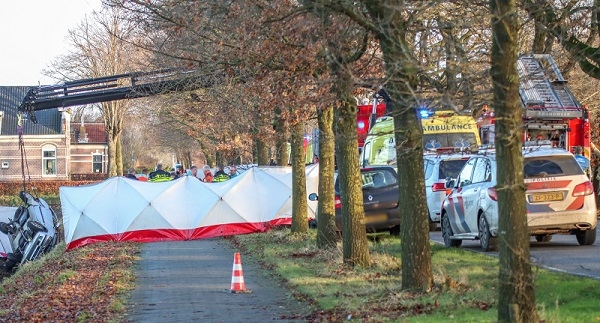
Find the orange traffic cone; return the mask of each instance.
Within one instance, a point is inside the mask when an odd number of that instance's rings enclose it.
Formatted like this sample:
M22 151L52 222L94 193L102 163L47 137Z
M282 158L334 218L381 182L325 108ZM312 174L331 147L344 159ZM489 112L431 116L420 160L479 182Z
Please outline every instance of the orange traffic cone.
M245 286L244 280L241 260L240 253L234 253L234 259L232 275L231 286L231 293L250 293L251 291L246 289Z

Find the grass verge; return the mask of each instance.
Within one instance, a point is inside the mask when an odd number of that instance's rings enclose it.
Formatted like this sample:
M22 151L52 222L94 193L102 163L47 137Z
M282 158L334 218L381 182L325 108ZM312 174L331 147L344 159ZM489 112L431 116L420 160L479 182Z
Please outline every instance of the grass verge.
M411 293L401 290L401 277L400 240L387 234L372 236L369 244L373 263L372 267L361 269L353 269L342 264L341 248L324 252L316 248L316 232L312 230L306 234L291 234L289 228L262 233L236 236L230 239L235 246L244 252L244 257L250 257L282 279L290 289L296 290L296 295L317 307L309 321L340 321L344 320L378 322L438 322L445 321L468 322L492 322L497 320L498 259L459 248L449 249L432 243L432 262L435 286L429 293ZM537 305L540 318L546 322L587 322L600 320L600 306L597 301L600 297L600 281L546 270L534 267Z
M110 242L93 244L66 252L64 242L56 246L51 252L37 260L20 266L14 274L4 279L0 285L0 321L55 322L121 322L125 312L125 299L134 287L134 269L139 256L139 243L118 243Z

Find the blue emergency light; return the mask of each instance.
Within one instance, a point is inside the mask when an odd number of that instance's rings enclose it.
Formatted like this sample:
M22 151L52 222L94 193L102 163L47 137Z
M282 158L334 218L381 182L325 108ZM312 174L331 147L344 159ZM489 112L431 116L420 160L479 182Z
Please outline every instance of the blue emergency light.
M430 117L434 114L434 112L428 109L424 108L419 110L419 114L422 119L426 119Z

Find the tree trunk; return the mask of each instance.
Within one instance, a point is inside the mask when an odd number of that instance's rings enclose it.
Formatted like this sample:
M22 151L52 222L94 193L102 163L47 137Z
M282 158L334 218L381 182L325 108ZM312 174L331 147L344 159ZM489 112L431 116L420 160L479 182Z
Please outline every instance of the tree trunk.
M115 146L116 146L115 161L117 173L118 176L123 176L124 172L123 167L123 157L122 144L120 132L116 135Z
M353 266L370 266L371 262L366 233L362 189L362 182L359 167L357 128L357 109L356 102L353 96L353 87L352 76L345 65L339 62L333 62L332 70L338 77L336 92L341 101L341 105L334 118L337 162L338 162L338 178L340 186L341 210L343 217L342 225L343 257L344 263Z
M275 162L280 166L287 166L289 162L288 145L287 135L281 134L276 137L276 158Z
M403 18L404 0L387 1L385 6L378 2L369 2L367 5L372 17L378 17L377 25L383 28L378 35L384 57L386 76L389 81L387 88L391 99L390 103L394 120L399 190L400 216L400 236L402 243L401 253L402 263L402 289L426 291L432 287L433 281L430 244L429 239L428 215L424 184L422 130L421 123L418 117L416 101L413 96L417 76L415 62L408 51L410 47L406 39L406 22Z
M317 213L317 246L322 249L332 248L337 246L338 236L336 231L335 218L334 184L335 140L333 129L333 124L334 106L329 106L318 110L319 138L319 180L318 193L319 199Z
M268 147L265 142L262 138L258 138L260 139L255 139L256 151L256 163L260 166L262 166L269 165L268 160L269 160L268 155Z
M523 5L533 20L534 22L534 36L532 44L532 53L537 54L550 53L554 37L545 25L547 19L545 13L545 1L541 0L525 1Z
M288 143L289 133L287 124L287 120L281 116L281 108L277 107L275 109L275 129L276 134L275 145L275 156L277 165L282 166L287 166L290 161L290 157L288 153Z
M225 165L223 154L220 151L216 151L215 154L215 158L217 165Z
M108 135L108 166L107 173L108 177L112 177L117 176L116 157L116 149L117 151L116 144L117 146L116 141L113 134L109 130Z
M108 176L110 177L123 175L123 170L122 155L120 137L122 129L122 116L126 108L124 102L111 101L102 103L102 111L103 119L108 136L109 145L108 150Z
M291 148L292 148L292 216L291 233L308 232L307 196L306 189L305 154L303 148L304 127L303 129L303 123L299 122L293 127Z
M497 164L503 167L497 167L497 181L499 230L499 267L498 322L537 322L535 293L530 261L529 240L525 200L525 189L523 179L522 136L522 111L519 100L519 78L516 67L518 46L518 24L515 0L490 1L493 40L491 58L491 69L494 97L493 104L496 115L496 134L495 141L497 157Z

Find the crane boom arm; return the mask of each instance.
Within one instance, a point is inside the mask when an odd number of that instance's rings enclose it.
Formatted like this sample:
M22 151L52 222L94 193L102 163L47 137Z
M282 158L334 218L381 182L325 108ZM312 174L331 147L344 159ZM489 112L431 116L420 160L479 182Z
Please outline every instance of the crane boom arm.
M30 88L26 96L19 107L19 111L28 114L35 124L36 120L34 112L53 108L83 105L117 100L138 98L183 91L190 91L202 88L209 88L223 83L226 75L222 72L210 74L202 74L195 70L185 70L167 69L158 71L138 73L132 73L73 81L57 85L34 87Z

